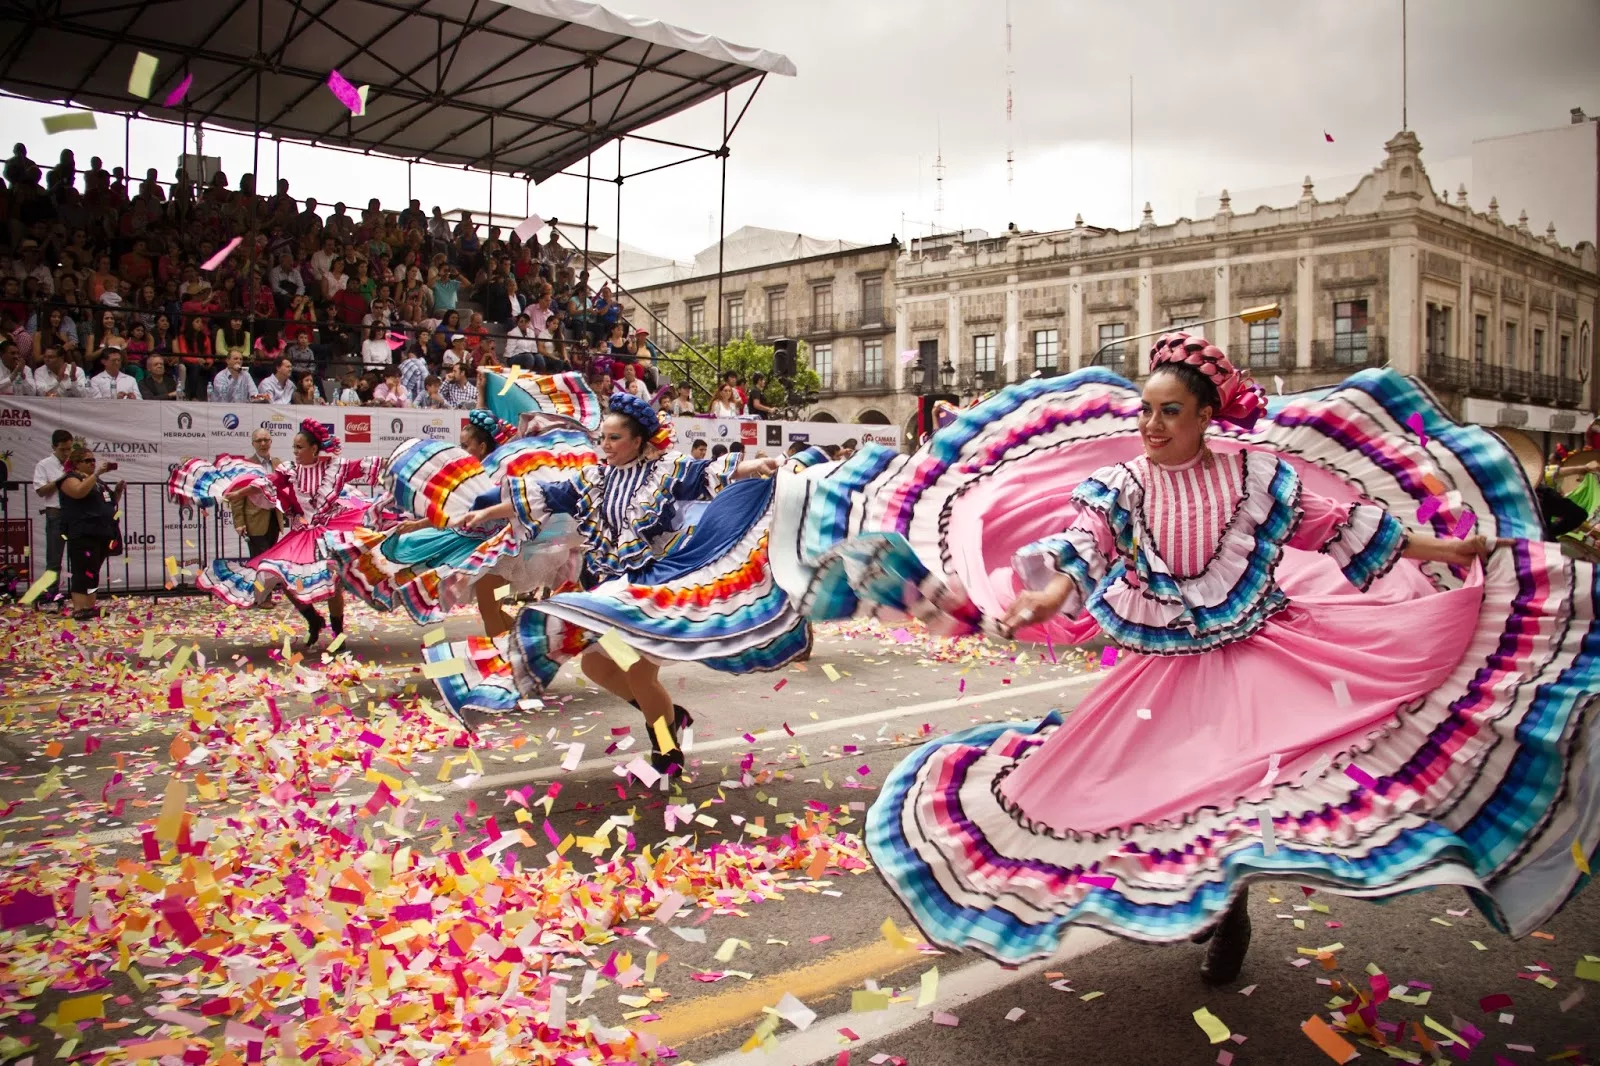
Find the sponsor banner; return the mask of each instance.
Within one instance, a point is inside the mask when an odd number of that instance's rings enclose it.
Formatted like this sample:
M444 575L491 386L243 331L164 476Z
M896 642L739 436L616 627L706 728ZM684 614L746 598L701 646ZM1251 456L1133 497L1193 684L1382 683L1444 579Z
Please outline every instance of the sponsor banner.
M677 446L685 450L696 440L706 440L711 446L741 443L752 456L765 452L773 457L784 453L795 442L813 445L839 445L850 439L863 443L872 442L899 449L902 441L902 431L896 426L843 423L681 417L673 421Z
M167 498L163 487L169 475L184 458L251 454L251 434L263 427L272 435L274 456L287 461L301 419L315 416L343 440L343 454L354 457L385 456L406 439L455 440L466 420L464 411L448 411L97 400L32 397L0 397L0 459L10 480L25 486L9 495L12 506L4 542L29 540L34 574L42 573L45 551L41 501L29 489L36 464L48 454L51 432L62 428L87 441L96 454L119 465L107 480L129 482L122 518L128 553L108 564L109 589L155 589L165 584L168 557L189 568L214 556L245 558L247 551L226 520L218 524L211 513L180 507ZM750 454L781 455L792 443L839 444L850 438L900 447L901 433L895 426L682 417L676 421L677 446L685 451L697 438L724 445L740 442Z

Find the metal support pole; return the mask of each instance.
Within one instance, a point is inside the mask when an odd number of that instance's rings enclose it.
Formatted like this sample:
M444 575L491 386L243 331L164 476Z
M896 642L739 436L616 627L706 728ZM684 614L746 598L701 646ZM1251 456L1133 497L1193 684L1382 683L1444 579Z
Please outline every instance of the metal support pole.
M585 207L583 272L587 275L589 264L591 218L590 214L592 179L592 141L594 129L594 90L597 61L592 55L587 61L589 76L588 111L586 124L585 187ZM592 301L592 297L586 293L586 298Z
M124 168L125 181L131 186L132 182L131 153L131 115L125 115L125 145Z
M413 197L413 189L412 185L413 173L413 161L407 160L407 193L408 209L410 201Z
M723 321L726 218L726 203L728 139L729 95L726 89L724 95L723 137L719 151L721 164L720 184L718 252L717 311L716 365L719 381L722 374L722 359ZM711 392L715 393L716 385L715 381Z
M489 136L490 142L489 151L488 188L488 217L485 224L492 227L494 214L493 210L495 153L494 113L489 115Z
M616 211L616 219L614 232L616 253L614 273L619 277L621 273L622 233L621 223L622 217L622 195L624 179L622 151L623 147L623 140L620 136L617 141Z

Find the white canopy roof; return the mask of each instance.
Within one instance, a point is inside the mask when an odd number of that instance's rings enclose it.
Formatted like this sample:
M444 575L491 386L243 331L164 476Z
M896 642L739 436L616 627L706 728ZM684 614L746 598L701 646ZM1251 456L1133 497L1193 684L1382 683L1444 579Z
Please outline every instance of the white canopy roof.
M573 0L56 0L31 17L0 20L0 88L20 96L157 119L197 121L241 131L438 163L460 165L543 180L615 139L766 73L794 76L794 64L779 54ZM129 73L140 50L161 60L149 101L129 95ZM355 86L370 85L366 111L354 117L325 85L333 69ZM166 108L165 98L190 74L194 76L184 104Z

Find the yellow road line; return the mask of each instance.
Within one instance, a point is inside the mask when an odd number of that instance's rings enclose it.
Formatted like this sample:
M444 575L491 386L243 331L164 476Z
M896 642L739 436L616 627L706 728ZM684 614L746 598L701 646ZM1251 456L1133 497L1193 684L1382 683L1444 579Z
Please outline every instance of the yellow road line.
M919 952L894 947L882 938L867 946L834 953L815 962L751 980L718 993L684 1000L662 1012L661 1017L643 1028L668 1045L680 1045L760 1019L763 1007L775 1006L787 991L804 1002L855 987L869 978L880 978L925 961Z

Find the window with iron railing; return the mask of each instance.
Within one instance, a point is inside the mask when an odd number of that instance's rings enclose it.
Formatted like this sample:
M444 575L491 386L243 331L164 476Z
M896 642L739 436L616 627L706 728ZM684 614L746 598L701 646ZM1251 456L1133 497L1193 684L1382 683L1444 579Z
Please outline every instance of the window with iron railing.
M870 277L862 280L861 298L861 304L863 311L863 321L871 320L875 317L881 318L883 311L883 277Z
M1097 351L1101 351L1100 364L1107 366L1116 366L1124 360L1126 352L1126 343L1117 343L1127 336L1127 325L1123 323L1109 323L1100 325L1097 332L1098 344Z
M1473 326L1473 365L1481 367L1487 363L1487 315L1475 315Z
M833 386L833 354L831 345L819 345L812 348L812 367L821 381L821 387L830 390Z
M1507 322L1504 326L1504 361L1506 366L1515 368L1518 354L1518 345L1517 322Z
M787 316L787 303L786 292L782 290L771 290L766 293L767 303L767 322L777 328L781 328L775 324L783 322Z
M879 341L869 341L863 344L862 372L864 385L882 385L884 377L883 343Z
M1248 342L1248 367L1276 367L1280 365L1280 323L1276 319L1250 324Z
M812 286L812 315L814 319L823 319L833 314L833 288L831 283Z
M1334 306L1333 360L1337 364L1363 365L1368 359L1368 306L1366 300L1338 301Z
M995 369L996 337L992 334L982 334L973 336L974 371L981 374L985 373L992 374Z
M1432 357L1450 357L1451 318L1452 309L1447 306L1430 303L1426 307L1426 320L1425 327L1427 348L1426 354Z
M745 301L743 295L726 296L725 320L729 333L736 337L743 334L745 327Z
M1568 377L1570 366L1570 336L1563 334L1558 338L1558 377L1565 381Z
M1534 373L1541 375L1544 371L1544 353L1545 331L1541 329L1534 329L1532 336L1532 369Z
M704 300L689 302L687 306L688 332L690 339L703 339L706 333L706 317Z
M1033 330L1034 369L1044 371L1057 370L1059 355L1059 331L1055 329Z
M1181 331L1199 339L1205 339L1205 327L1201 324L1201 317L1197 315L1189 315L1185 316L1175 316L1171 319L1170 326L1171 331Z

